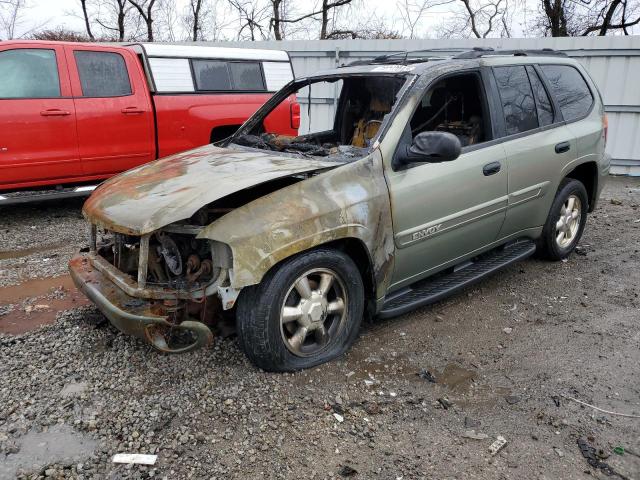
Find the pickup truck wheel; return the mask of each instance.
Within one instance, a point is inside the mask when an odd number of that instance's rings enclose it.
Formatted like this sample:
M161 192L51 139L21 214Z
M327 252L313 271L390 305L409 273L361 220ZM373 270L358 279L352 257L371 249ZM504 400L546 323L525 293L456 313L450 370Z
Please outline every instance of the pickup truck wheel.
M543 257L556 261L565 258L573 251L580 239L586 223L588 206L588 197L585 187L580 181L566 177L561 183L553 203L541 237L538 242L538 248Z
M311 367L332 360L345 352L357 337L364 310L364 291L362 279L358 269L349 256L337 250L321 248L286 260L268 273L259 285L244 288L238 300L237 325L240 346L255 365L267 371L293 371Z

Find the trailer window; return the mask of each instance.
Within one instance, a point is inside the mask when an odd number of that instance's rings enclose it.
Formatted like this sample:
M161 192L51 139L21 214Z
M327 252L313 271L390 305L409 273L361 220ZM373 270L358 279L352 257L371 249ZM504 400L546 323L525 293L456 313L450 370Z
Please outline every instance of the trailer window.
M0 98L53 98L61 96L59 79L55 51L48 49L16 49L0 52Z
M84 51L77 50L74 54L80 79L83 97L110 97L131 95L132 91L128 73L124 59L120 54L110 52Z

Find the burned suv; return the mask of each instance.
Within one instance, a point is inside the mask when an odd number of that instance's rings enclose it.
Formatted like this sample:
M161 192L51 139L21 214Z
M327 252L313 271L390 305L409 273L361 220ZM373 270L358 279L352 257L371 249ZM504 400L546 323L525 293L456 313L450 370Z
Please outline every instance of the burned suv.
M406 54L385 56L295 80L277 93L228 140L144 165L104 182L86 202L83 212L90 225L90 249L73 257L69 266L75 282L119 330L140 337L162 351L183 352L208 344L224 322L234 318L239 344L253 364L270 371L291 371L316 365L341 355L356 340L363 316L391 317L437 300L537 251L553 261L569 256L579 240L608 173L609 160L605 150L607 123L598 89L579 63L553 51L504 51L474 50L447 56ZM292 103L292 119L301 124L298 136L281 136L269 130L284 101ZM300 113L291 101L294 93L303 106Z

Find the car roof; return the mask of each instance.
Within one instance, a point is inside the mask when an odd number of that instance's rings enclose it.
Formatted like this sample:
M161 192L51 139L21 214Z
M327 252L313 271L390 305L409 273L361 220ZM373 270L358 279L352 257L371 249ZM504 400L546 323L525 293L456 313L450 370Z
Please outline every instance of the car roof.
M415 55L419 52L400 52L395 54L380 56L370 60L357 61L332 69L318 72L308 77L331 76L378 74L407 74L420 75L436 68L447 66L454 69L457 65L461 70L481 66L489 66L523 64L578 64L576 60L567 57L564 53L551 50L490 50L480 50L463 51L441 50L425 50L426 55Z

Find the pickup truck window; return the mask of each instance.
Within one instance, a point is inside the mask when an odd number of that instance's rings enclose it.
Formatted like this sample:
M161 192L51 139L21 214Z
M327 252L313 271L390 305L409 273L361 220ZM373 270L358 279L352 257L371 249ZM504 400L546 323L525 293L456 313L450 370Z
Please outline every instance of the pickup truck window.
M61 96L57 64L55 51L48 49L15 49L0 52L0 98L55 98Z
M494 73L502 102L506 128L506 134L510 135L534 129L539 126L533 92L524 66L508 66L494 68Z
M120 54L109 52L85 51L75 51L74 53L82 88L83 97L111 97L132 95L132 90L128 73L124 59Z
M258 62L230 62L215 60L205 60L193 59L192 62L196 87L198 91L265 91L265 85L261 69Z

